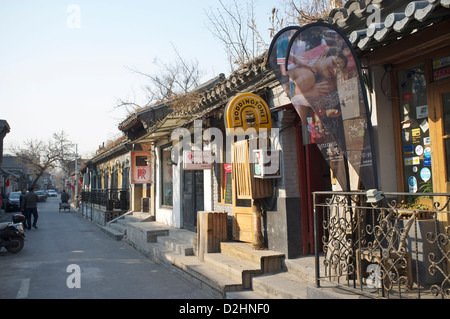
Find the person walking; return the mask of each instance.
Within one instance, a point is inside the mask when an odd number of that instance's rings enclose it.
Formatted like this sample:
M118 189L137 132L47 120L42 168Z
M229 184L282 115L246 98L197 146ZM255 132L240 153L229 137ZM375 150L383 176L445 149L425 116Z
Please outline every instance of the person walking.
M28 193L24 196L23 201L23 205L25 216L27 223L27 229L31 229L31 225L35 228L37 229L38 228L36 224L37 223L38 215L37 206L38 198L37 194L34 193L34 188L30 187ZM31 215L33 215L33 224L31 224L31 219Z

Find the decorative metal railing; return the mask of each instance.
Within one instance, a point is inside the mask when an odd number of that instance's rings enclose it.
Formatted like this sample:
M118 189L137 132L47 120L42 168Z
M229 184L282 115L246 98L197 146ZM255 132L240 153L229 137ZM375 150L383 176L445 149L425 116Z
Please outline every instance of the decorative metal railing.
M450 298L450 248L449 208L450 194L422 193L418 194L404 193L381 193L381 198L368 197L366 192L314 192L315 231L316 281L317 287L323 280L355 289L353 292L367 294L375 297L394 298Z
M124 210L128 210L130 206L129 199L129 191L126 189L96 189L92 190L86 191L85 190L81 192L81 202L84 204L93 204L101 206L104 206L107 210L111 211L115 209Z

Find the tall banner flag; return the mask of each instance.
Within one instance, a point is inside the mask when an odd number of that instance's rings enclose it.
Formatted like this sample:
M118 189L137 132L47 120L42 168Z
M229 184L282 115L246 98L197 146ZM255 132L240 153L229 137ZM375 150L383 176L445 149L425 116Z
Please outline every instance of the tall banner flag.
M285 69L289 78L290 88L289 96L305 127L307 127L312 141L317 144L323 155L330 165L340 184L344 190L350 190L348 181L349 171L347 160L360 179L365 189L377 188L376 167L373 145L372 130L361 72L354 50L346 37L334 26L319 21L299 28L291 35L286 52Z
M332 136L326 131L322 131L320 136L315 132L319 130L314 126L315 118L314 112L310 108L307 113L300 114L300 108L294 104L295 100L295 84L289 77L286 67L287 53L289 42L300 28L296 26L292 26L283 29L274 37L268 52L267 67L274 72L281 84L286 94L290 99L299 114L304 128L308 128L309 136L311 142L316 143L323 156L332 170L334 175L344 190L349 190L346 163L343 156L343 152L340 150Z

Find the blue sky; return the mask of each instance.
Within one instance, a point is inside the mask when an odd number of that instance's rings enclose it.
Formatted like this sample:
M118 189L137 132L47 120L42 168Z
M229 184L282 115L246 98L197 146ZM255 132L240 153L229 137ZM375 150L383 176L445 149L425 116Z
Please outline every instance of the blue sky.
M113 110L117 99L135 99L139 103L144 103L142 87L146 84L145 78L130 71L129 67L149 74L158 69L153 63L156 59L167 62L174 61L173 45L184 58L198 60L200 68L206 72L205 81L221 73L230 74L223 48L206 27L205 9L219 7L218 0L164 1L124 0L70 0L0 0L0 119L7 120L12 130L5 138L5 154L11 144L19 145L26 139L50 139L53 133L64 130L72 141L78 144L79 153L89 157L102 143L121 135L116 125L127 116L124 111ZM268 21L272 7L278 5L274 0L258 0L256 4L258 25L269 41Z

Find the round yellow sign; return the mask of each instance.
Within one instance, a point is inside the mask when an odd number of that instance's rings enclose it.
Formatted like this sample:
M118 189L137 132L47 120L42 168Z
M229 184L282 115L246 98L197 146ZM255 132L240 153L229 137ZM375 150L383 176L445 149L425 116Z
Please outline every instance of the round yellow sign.
M257 131L262 128L269 130L272 128L272 124L270 110L265 101L257 95L250 93L241 93L233 98L228 104L225 111L225 125L228 131L231 129L236 129L241 128L245 131L251 127Z

